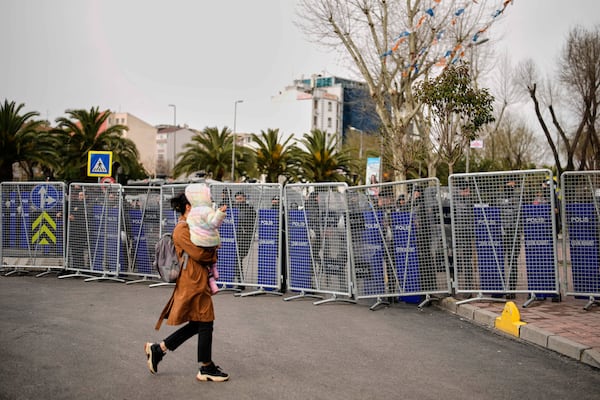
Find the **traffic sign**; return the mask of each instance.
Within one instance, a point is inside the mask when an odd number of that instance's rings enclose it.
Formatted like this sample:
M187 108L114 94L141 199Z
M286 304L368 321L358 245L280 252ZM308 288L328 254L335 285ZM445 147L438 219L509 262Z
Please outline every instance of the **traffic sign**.
M58 198L58 193L55 187L50 185L41 184L34 187L30 194L30 199L33 205L37 208L41 210L47 210L53 208L57 204Z
M112 175L112 151L89 151L88 156L87 175L95 177L106 177Z

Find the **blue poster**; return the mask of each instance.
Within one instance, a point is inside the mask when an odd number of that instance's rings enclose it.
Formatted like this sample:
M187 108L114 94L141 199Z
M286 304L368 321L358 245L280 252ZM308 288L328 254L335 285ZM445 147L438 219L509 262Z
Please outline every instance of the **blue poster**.
M312 289L312 266L311 245L309 241L308 229L305 217L305 212L302 210L289 210L287 215L288 221L288 239L287 244L289 260L289 285L291 289Z
M504 291L508 285L504 281L504 256L503 252L500 210L498 207L474 207L474 214L476 246L480 283L481 290L491 291L490 290Z
M279 209L260 209L258 215L258 285L266 285L274 287L278 286L278 265L279 253L278 249L279 241Z
M419 264L417 246L417 240L415 232L414 219L414 213L408 212L392 212L391 217L394 241L394 257L399 288L401 293L414 293L420 291L420 283Z
M566 205L566 212L569 240L573 288L575 292L586 294L595 294L600 292L600 269L598 231L598 221L596 215L596 210L593 203L575 203Z
M528 290L537 291L557 291L555 268L554 244L554 237L552 227L552 222L553 214L550 204L545 204L533 205L523 205L523 226L527 276Z

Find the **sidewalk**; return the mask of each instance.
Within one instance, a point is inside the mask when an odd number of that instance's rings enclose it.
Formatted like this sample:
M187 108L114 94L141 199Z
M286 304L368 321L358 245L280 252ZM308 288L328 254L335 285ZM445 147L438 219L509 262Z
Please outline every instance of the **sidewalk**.
M563 296L562 302L553 302L549 299L534 301L525 308L523 306L528 298L526 294L519 294L514 301L520 314L520 320L526 324L519 328L519 338L523 340L549 349L600 369L600 307L596 304L590 307L588 312L584 308L588 303L588 299L578 299L572 296ZM501 316L506 304L505 302L496 302L483 299L460 304L456 304L459 300L450 297L440 300L437 305L441 308L494 329L496 318Z

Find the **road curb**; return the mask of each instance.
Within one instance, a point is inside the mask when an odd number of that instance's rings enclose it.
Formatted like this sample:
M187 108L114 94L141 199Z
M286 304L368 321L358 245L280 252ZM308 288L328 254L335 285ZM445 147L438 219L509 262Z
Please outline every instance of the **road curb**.
M546 330L528 324L520 326L518 338L526 342L548 349L596 368L600 368L600 352L590 347L560 336ZM502 315L492 311L481 309L472 303L464 304L457 304L457 300L452 297L445 297L436 303L439 308L471 321L476 324L490 328L500 332L495 326L495 320ZM508 334L507 337L515 337Z

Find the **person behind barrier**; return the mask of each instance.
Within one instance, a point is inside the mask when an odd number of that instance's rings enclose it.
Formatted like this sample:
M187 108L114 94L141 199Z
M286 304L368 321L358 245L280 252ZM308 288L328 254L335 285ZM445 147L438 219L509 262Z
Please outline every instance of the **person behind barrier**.
M317 265L321 264L320 254L321 246L321 235L322 227L319 200L319 193L315 190L309 194L304 204L306 215L308 232L311 246L313 260Z
M68 218L69 246L69 253L71 257L69 264L71 268L86 268L86 255L88 248L87 236L89 232L86 221L86 211L88 206L91 213L91 206L86 204L86 198L84 190L79 186L73 186L70 196L72 196L70 203L70 210Z
M271 201L271 209L277 209L278 211L280 204L280 199L278 195L277 195L273 197Z
M248 254L254 233L254 229L257 216L256 212L253 206L248 204L246 194L240 191L235 194L235 201L233 205L233 208L238 210L238 216L235 229L236 233L236 240L238 248L239 260L241 266L242 261ZM239 268L235 268L235 282L240 282L240 277L241 279Z
M459 180L455 186L453 186L454 212L455 220L453 220L453 225L455 230L456 242L454 243L455 251L454 258L456 275L453 279L457 280L462 279L461 285L460 289L473 290L473 257L474 235L474 218L473 201L469 183L465 180Z
M508 271L508 290L515 290L517 282L518 260L521 248L522 222L519 217L521 204L521 191L517 188L515 177L509 176L505 180L499 206L500 208L501 229L502 235L505 275ZM508 293L505 298L514 299L515 293Z
M215 318L211 291L208 282L208 267L217 262L217 250L198 247L191 240L187 219L192 208L185 194L181 193L170 201L172 206L180 215L179 222L173 230L173 242L181 263L185 251L189 258L185 266L181 271L172 294L160 315L155 327L157 331L165 318L168 325L177 325L186 324L167 337L159 343L146 343L144 348L147 359L147 365L151 373L156 374L158 364L166 354L167 350L173 351L193 336L198 335L197 354L197 360L199 364L199 371L195 378L200 381L214 381L221 382L229 379L229 375L216 366L212 358L213 327Z

